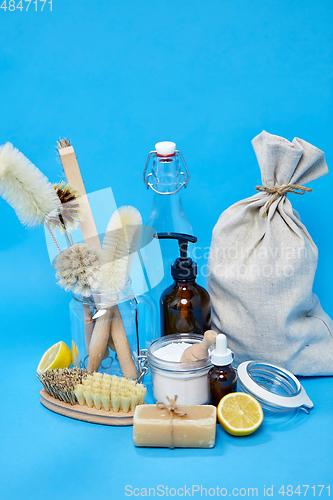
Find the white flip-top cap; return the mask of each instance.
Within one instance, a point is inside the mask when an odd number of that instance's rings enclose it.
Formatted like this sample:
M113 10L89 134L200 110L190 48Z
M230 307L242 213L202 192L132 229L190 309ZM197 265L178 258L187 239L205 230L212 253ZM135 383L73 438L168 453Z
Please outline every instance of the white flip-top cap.
M173 142L167 141L163 141L155 144L155 149L157 154L163 156L169 156L174 154L176 150L176 144Z
M225 366L231 364L233 360L233 354L231 350L227 346L227 340L225 334L218 334L216 338L216 348L212 352L211 357L211 361L214 365L219 366Z

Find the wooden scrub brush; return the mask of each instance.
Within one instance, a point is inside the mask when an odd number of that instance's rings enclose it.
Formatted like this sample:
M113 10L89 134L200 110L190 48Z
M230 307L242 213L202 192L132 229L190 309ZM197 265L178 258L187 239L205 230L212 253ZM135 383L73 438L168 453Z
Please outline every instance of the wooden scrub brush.
M79 294L85 297L89 297L92 293L98 289L101 278L101 253L95 248L83 243L78 243L66 249L58 255L55 261L54 266L57 271L56 276L59 285L67 291L73 290L75 294Z
M74 392L74 387L79 384L81 384L84 379L89 373L85 370L74 368L70 369L66 368L64 369L51 370L41 373L37 373L37 376L47 393L53 397L60 400L73 405L77 402Z
M137 384L132 380L95 372L88 376L75 386L74 391L77 400L81 406L87 406L90 408L94 407L99 410L112 411L117 412L122 411L127 414L130 411L134 411L137 405L143 404L146 392L146 388L141 384Z
M125 287L131 272L135 257L135 253L138 249L141 236L142 222L140 213L134 208L130 206L125 206L119 208L112 216L107 227L102 248L102 269L101 289L104 294L110 295L114 303L117 299L117 293ZM104 321L95 326L89 347L88 370L97 370L101 363L103 354L108 343L109 336L106 324L110 321L112 313L111 334L114 345L124 377L135 380L138 376L118 306L114 306L111 308L105 308Z
M37 376L47 393L54 398L73 405L86 406L100 410L128 413L130 411L134 411L137 405L143 404L146 393L146 387L133 381L124 378L96 372L90 372L77 368L67 369L50 370L42 373L38 373Z
M102 351L102 345L107 350L107 345L116 350L125 378L137 378L138 374L133 361L120 312L117 306L113 304L112 308L107 308L102 316L97 318L91 338L92 345L86 346L89 353L88 364L89 369L98 370L103 356ZM133 212L128 223L122 223L119 215L115 215L113 220L114 228L107 229L107 233L114 229L122 231L125 225L128 229L122 233L121 239L124 243L126 239L127 247L126 252L121 254L121 262L114 264L118 258L119 250L118 241L113 239L112 235L106 236L103 253L107 277L103 281L103 286L109 292L114 290L114 286L120 288L126 283L132 265L134 261L134 256L131 247L139 232L138 224L141 229L141 216L131 219ZM87 195L85 189L73 146L67 139L58 140L58 151L68 182L83 195ZM85 218L80 224L84 242L101 250L101 245L88 200L86 198L85 207ZM92 321L90 308L85 306L85 338L90 338ZM113 333L110 338L110 325ZM121 214L125 219L125 211ZM122 272L126 266L126 274ZM111 322L111 312L114 317Z
M59 254L55 260L54 267L57 271L56 276L58 280L57 284L67 291L72 290L74 293L86 298L90 297L92 293L98 289L101 278L101 252L94 247L90 246L85 243L80 243L69 247ZM86 305L83 309L84 313L84 328L85 342L87 354L89 354L89 347L93 329L94 323L92 319L90 307ZM90 301L87 298L86 302Z
M74 149L70 142L66 139L62 139L57 142L59 156L61 160L69 185L79 192L81 195L81 200L84 205L84 216L80 223L80 225L84 241L91 246L93 246L99 250L101 249L101 245L96 227L83 181L75 153Z
M101 252L101 245L89 202L75 153L73 146L72 146L70 141L64 138L57 141L57 146L58 154L61 160L67 180L72 188L81 195L80 199L80 203L83 204L84 213L82 219L80 217L80 227L85 244L89 245L89 247L93 247L98 253ZM84 331L87 355L89 351L90 340L94 326L94 323L92 319L91 310L88 305L83 305L84 311ZM97 319L96 323L99 322L104 322L103 319Z

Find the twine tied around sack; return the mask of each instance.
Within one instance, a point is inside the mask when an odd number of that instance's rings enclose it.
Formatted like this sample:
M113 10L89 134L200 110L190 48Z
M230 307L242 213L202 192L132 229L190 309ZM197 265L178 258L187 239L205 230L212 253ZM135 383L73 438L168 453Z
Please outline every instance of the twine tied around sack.
M169 404L169 405L166 404L160 401L156 401L156 407L163 410L164 409L168 410L170 415L171 431L171 439L169 448L174 450L173 421L173 415L174 413L181 417L188 415L186 413L181 411L177 405L176 403L178 398L177 394L174 398L174 399L170 399L167 395L166 399L168 400Z
M264 218L267 214L271 206L278 198L282 196L286 196L288 193L292 193L296 194L303 195L307 192L313 192L312 188L308 188L297 184L290 184L282 186L270 188L266 186L255 186L255 189L260 192L265 192L268 194L272 195L271 198L267 204L263 213L261 217Z

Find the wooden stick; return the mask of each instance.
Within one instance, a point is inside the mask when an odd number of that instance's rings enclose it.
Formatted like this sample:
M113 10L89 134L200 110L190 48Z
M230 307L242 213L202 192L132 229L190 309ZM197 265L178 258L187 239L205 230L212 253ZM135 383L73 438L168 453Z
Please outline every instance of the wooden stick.
M105 354L107 346L110 333L110 322L112 313L111 308L107 308L104 314L97 319L90 342L89 349L89 353L87 369L93 371L97 371L99 368Z
M128 342L121 315L118 307L114 307L112 311L112 325L111 330L112 338L116 351L118 355L119 363L124 377L130 379L136 379L138 375L132 356L131 350ZM121 356L118 354L121 353Z
M59 153L67 179L68 183L78 190L85 199L84 208L85 206L85 220L80 222L81 229L84 241L90 245L95 247L101 251L101 245L96 227L83 181L75 153L74 148L71 146L59 149Z
M108 346L111 350L115 352L116 350L115 346L114 345L113 338L112 340L112 335L110 334L108 342Z
M89 356L89 352L90 342L92 336L94 325L94 321L92 320L90 307L86 305L83 305L84 313L84 331L85 341L86 351Z

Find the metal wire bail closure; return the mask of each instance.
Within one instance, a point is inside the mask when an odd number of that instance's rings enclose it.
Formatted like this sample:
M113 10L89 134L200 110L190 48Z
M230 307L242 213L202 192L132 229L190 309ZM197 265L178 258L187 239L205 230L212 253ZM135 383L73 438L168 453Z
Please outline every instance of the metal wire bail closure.
M145 375L147 375L149 372L148 362L147 353L147 349L141 349L140 351L140 355L138 356L138 360L139 364L140 374L136 381L137 383L141 382Z
M153 187L153 183L149 182L149 178L154 174L150 173L147 174L148 167L152 154L157 154L156 150L149 152L146 163L143 175L143 179L147 189L151 188L155 193L162 195L171 195L177 193L182 187L186 188L188 183L189 183L190 177L189 171L186 164L182 154L179 150L175 150L175 154L179 154L185 170L180 172L184 179L184 181L180 183L179 187L175 190L171 192L163 192L159 191Z

